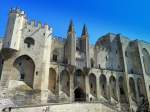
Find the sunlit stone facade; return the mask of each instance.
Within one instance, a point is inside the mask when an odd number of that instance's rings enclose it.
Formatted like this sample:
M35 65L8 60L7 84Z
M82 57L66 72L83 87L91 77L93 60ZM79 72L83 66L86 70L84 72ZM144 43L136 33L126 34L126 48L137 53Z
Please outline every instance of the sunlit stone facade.
M51 26L43 25L39 22L32 21L28 21L24 12L19 9L10 9L8 21L6 28L6 32L0 44L1 48L0 59L0 77L1 93L0 95L1 99L10 99L16 106L35 105L47 105L51 103L60 104L68 103L73 104L74 102L87 103L91 103L97 105L104 105L112 110L127 111L137 111L142 112L141 109L148 109L148 105L150 101L150 44L146 42L137 40L130 40L125 36L118 34L109 33L99 38L94 46L90 44L88 31L86 25L84 25L80 38L76 36L75 29L72 21L71 21L65 38L54 36Z

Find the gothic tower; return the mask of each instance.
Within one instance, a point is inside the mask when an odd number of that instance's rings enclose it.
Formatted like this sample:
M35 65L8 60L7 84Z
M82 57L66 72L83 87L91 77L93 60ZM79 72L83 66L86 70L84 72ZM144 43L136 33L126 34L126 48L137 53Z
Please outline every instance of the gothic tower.
M9 19L8 17L7 27L5 35L4 43L3 44L3 48L8 48L16 50L19 50L20 46L20 41L22 33L23 28L25 23L25 16L24 11L19 10L21 9L15 8L17 9L11 9L9 13Z
M76 45L75 28L74 30L74 28L73 21L71 20L67 34L67 38L65 48L65 55L66 59L64 60L66 60L68 64L73 65L75 65L75 59Z
M83 28L81 36L81 50L85 53L85 57L86 67L89 67L89 37L87 27L88 26L84 25Z

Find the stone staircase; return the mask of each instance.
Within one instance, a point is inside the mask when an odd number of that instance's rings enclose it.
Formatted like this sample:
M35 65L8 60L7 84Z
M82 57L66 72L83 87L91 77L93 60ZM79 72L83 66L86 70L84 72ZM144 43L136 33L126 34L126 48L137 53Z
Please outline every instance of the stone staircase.
M41 97L41 94L37 92L37 93L33 90L34 91L25 92L15 91L15 93L13 93L9 90L8 89L8 82L4 81L0 81L0 100L3 101L5 100L5 103L8 105L9 105L10 101L4 99L9 99L14 103L16 107L22 107L20 106L31 107L40 106L42 105L40 101ZM49 101L51 101L47 104L46 105L52 104L53 103L55 105L59 105L72 104L76 103L83 104L97 104L104 105L106 107L110 108L112 110L116 110L114 111L119 112L120 109L120 112L129 112L129 105L125 104L122 104L120 105L121 109L118 108L120 107L116 104L113 104L107 101L103 101L103 100L95 102L72 102L57 103L60 101L57 99L59 101L55 102L50 102L53 100L55 101L55 98L51 98L53 97L49 98ZM13 104L10 104L10 108L12 105Z
M8 83L9 82L4 81L0 81L0 99L4 99L5 97L5 99L9 97Z
M41 105L41 93L34 90L29 90L31 91L16 91L12 99L13 102L18 106L24 106L37 105Z

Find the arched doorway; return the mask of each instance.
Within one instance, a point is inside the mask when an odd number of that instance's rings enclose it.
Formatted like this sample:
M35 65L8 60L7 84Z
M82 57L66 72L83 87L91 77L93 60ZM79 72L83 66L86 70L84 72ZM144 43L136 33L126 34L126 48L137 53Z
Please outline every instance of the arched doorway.
M83 72L81 72L83 71L79 69L77 70L76 71L74 75L74 86L75 90L74 92L75 98L74 96L75 100L76 101L86 101L86 97L85 82L85 76Z
M75 96L75 101L85 101L85 94L83 90L79 87L77 88L76 88L74 92Z
M108 97L107 93L108 95L107 90L107 80L105 76L106 75L101 74L103 75L100 75L100 79L99 82L100 80L100 85L101 95L105 98L107 99Z
M125 91L125 86L124 82L125 84L124 79L123 77L119 77L118 81L119 81L118 85L119 83L119 91L120 95L119 93L120 97L119 95L120 99L119 97L120 100L120 103L127 103L128 102Z
M25 55L18 57L14 62L13 64L14 66L18 71L17 73L19 73L18 77L19 75L18 79L25 82L26 84L32 88L33 88L34 73L35 69L35 65L33 61L29 56Z
M94 96L96 97L97 96L96 85L96 78L95 74L91 73L89 76L89 81L90 93Z
M48 89L54 94L56 94L57 87L56 86L56 82L57 76L56 78L56 73L55 69L51 68L49 70L49 84Z
M117 100L117 96L116 85L116 80L114 76L111 76L109 80L110 82L110 87L111 97L116 100Z
M133 101L136 101L136 94L135 83L133 78L130 78L129 81L130 91L131 97Z
M61 90L69 96L70 94L70 78L69 74L67 70L63 70L60 75L60 82Z

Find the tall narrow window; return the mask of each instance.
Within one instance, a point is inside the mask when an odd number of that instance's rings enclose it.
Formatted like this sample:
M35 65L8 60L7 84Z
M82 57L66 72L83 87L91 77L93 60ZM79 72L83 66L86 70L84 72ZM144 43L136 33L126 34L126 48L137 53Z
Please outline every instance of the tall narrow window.
M91 68L95 67L94 66L94 61L91 57Z
M24 78L25 76L22 72L21 75L20 80L23 81L24 81Z
M57 55L55 53L53 56L53 61L57 62Z
M127 51L125 51L125 56L128 57Z

